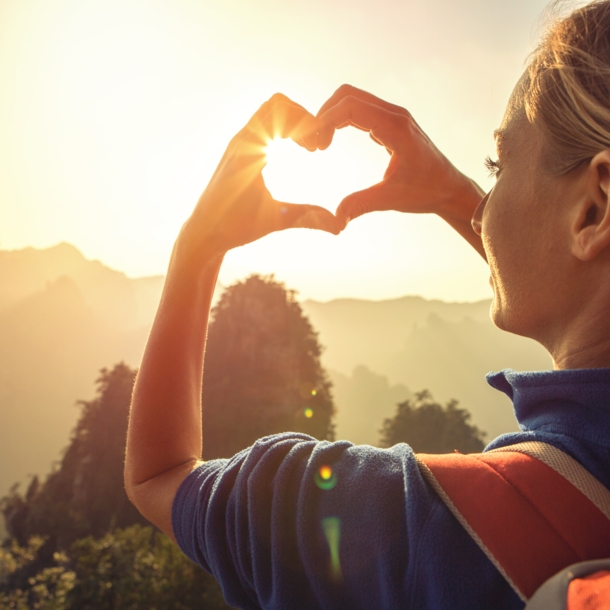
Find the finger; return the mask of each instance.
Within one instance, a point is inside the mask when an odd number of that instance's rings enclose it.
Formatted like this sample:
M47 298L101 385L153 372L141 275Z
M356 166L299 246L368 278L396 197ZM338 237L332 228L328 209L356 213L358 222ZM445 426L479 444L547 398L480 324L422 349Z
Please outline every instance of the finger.
M267 142L275 137L290 138L299 144L311 150L315 150L317 146L317 122L311 113L282 94L274 94L255 114L246 126L245 131L251 140Z
M331 122L318 119L317 122L317 148L320 150L325 150L329 147L332 142L335 131L335 126Z
M266 148L270 140L274 137L291 137L294 141L310 150L315 150L317 145L317 122L311 113L282 94L276 94L260 106L244 127L233 137L223 155L214 173L214 177L229 164L233 164L233 171L246 172L244 184L263 169L266 163Z
M219 172L229 160L235 157L237 152L243 157L252 156L257 164L262 157L264 164L265 150L267 143L263 138L257 138L251 126L258 124L260 118L269 111L272 98L264 102L251 117L243 128L233 136L224 152L222 157L216 169L215 174Z
M299 144L311 150L316 150L317 138L316 132L317 126L316 119L305 109L281 94L275 94L271 99L264 103L232 141L223 160L230 154L232 162L253 172L261 171L266 163L266 148L269 142L275 137L289 137Z
M410 116L409 112L405 109L399 106L392 104L365 91L357 88L350 85L344 84L337 89L333 94L322 106L316 115L319 118L331 108L347 97L355 97L363 101L396 114L401 114L405 116ZM322 124L318 129L318 148L325 149L330 145L334 131L334 127L329 124Z
M319 206L302 204L294 204L282 202L276 202L279 221L276 230L282 230L290 228L307 228L326 231L336 235L339 234L342 228L336 217L329 211Z
M381 146L384 146L382 142L376 138L373 134L369 132L369 135L372 140L377 144ZM392 153L392 151L387 148L386 149L387 153L391 155Z
M341 227L345 227L349 221L370 212L377 211L385 211L395 209L397 203L391 186L385 182L380 182L366 189L351 194L344 198L338 207L335 213Z
M297 143L311 151L317 150L317 122L314 116L301 105L295 102L283 94L279 93L272 98L278 102L284 102L293 106L295 112L302 112L302 118L297 125L297 131L291 136Z
M409 112L404 108L386 101L370 93L356 87L345 84L340 86L326 102L322 106L315 116L319 117L345 97L355 97L369 103L373 104L391 112L399 114L409 115Z
M395 151L404 137L404 132L410 128L411 120L410 116L395 113L355 97L347 96L324 113L319 119L323 129L325 124L330 124L335 129L350 125L362 130L367 131L381 144L391 151ZM318 126L318 144L320 147L320 134L321 126Z

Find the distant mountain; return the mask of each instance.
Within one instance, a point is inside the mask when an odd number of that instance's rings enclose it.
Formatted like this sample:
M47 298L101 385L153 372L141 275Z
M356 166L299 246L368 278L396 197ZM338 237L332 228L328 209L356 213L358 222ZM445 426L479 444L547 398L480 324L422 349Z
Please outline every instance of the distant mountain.
M323 355L323 364L331 370L348 377L360 365L386 377L389 385L402 384L412 392L428 388L437 400L445 402L454 397L473 414L473 423L487 432L488 440L504 432L517 429L510 401L504 395L489 387L483 378L487 372L509 368L520 370L543 370L552 368L552 362L546 351L534 341L500 331L491 322L489 316L490 301L471 303L447 303L440 301L428 301L418 296L384 301L345 299L327 302L305 301L302 305L327 348ZM385 404L385 392L381 391L378 410L378 429L383 418L388 416ZM371 436L370 431L360 430L358 434ZM339 424L338 432L341 437L343 427Z
M0 496L16 481L26 481L28 474L45 474L67 444L69 435L78 415L76 400L91 398L100 369L124 361L135 367L139 363L162 286L163 277L132 280L97 261L88 261L73 245L62 244L45 250L28 249L13 251L0 251Z
M347 373L360 364L364 364L375 371L382 372L387 363L388 354L393 354L403 349L407 338L414 328L425 326L430 315L434 314L448 322L459 322L467 318L482 322L489 323L489 313L490 301L482 301L474 303L448 303L438 300L427 300L418 296L408 296L391 300L377 301L354 299L339 299L326 302L307 300L302 303L303 309L319 332L327 348L324 354L324 362L328 368Z
M164 280L164 276L158 276L130 279L124 273L108 268L99 261L86 259L78 249L67 243L61 243L53 247L45 249L26 248L21 250L7 251L0 251L0 312L32 294L43 290L62 276L70 277L76 284L85 302L98 317L115 327L123 329L130 329L149 324L156 310Z
M162 289L163 276L132 279L95 261L88 260L69 243L42 250L30 248L0 252L0 497L17 481L27 481L27 474L45 474L64 448L77 417L76 399L90 399L94 392L93 383L100 369L122 361L137 368ZM411 297L384 301L344 299L324 303L305 301L302 305L326 348L322 359L334 384L337 409L337 437L376 445L382 420L393 414L396 403L410 396L410 392L428 388L438 400L446 401L453 397L473 413L473 422L492 436L515 427L509 401L486 385L483 376L488 370L509 367L520 369L548 368L551 360L536 343L499 332L488 319L489 302L469 303L448 303Z
M334 370L329 370L329 375L334 387L334 397L337 408L336 425L338 438L345 438L357 444L367 444L375 446L379 443L379 430L384 419L395 414L397 404L411 397L411 393L405 385L401 384L391 385L385 376L376 374L363 365L359 365L353 369L351 375L346 375Z

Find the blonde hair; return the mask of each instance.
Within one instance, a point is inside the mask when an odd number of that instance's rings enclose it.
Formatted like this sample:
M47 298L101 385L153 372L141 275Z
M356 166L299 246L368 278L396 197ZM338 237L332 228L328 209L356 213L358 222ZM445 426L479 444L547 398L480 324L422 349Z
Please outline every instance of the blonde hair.
M523 80L523 105L529 121L539 126L545 139L545 159L551 172L565 174L587 162L603 149L610 149L610 0L597 0L578 9L553 23L532 55Z

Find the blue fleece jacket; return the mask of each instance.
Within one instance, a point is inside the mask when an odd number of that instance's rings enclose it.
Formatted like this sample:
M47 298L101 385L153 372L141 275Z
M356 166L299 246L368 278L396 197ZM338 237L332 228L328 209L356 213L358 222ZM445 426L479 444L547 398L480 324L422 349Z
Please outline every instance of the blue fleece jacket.
M288 433L265 437L232 458L206 462L187 477L176 494L172 514L174 533L181 548L191 559L216 576L230 605L246 609L425 609L434 610L519 609L524 604L420 475L411 448L403 443L386 450L344 442L320 442L304 434ZM487 450L533 439L549 443L572 455L606 486L610 488L610 369L517 373L510 370L488 375L488 382L511 397L521 431L501 436L488 445ZM320 477L321 466L331 466L331 478Z

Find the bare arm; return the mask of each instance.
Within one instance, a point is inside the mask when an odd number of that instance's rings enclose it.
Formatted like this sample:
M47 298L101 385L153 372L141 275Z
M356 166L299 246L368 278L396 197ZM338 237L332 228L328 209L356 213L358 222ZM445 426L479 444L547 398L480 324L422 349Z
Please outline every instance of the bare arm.
M343 87L322 107L317 120L300 106L279 95L265 103L229 145L213 177L180 233L172 254L162 298L151 332L133 394L128 433L125 469L125 482L128 495L144 516L173 538L170 508L180 483L201 462L201 386L205 343L211 300L222 257L227 250L253 241L273 231L294 227L309 227L336 233L352 218L374 210L397 210L405 212L434 212L441 216L483 254L480 239L470 226L470 219L482 196L480 189L451 165L415 123L407 111L351 87ZM290 137L310 150L328 147L335 129L349 125L368 131L374 140L385 147L392 156L383 181L369 189L348 196L338 208L337 218L322 207L275 202L265 187L261 172L265 164L264 145L273 136Z
M318 144L322 150L330 145L335 129L351 126L369 132L372 139L387 150L390 155L388 168L382 181L365 190L351 194L342 201L337 211L338 218L344 226L350 220L368 212L391 210L412 213L435 213L445 220L485 258L481 238L472 229L471 218L484 194L478 185L458 171L436 147L419 126L407 110L389 103L355 87L344 85L337 90L322 107L318 113L320 128Z
M312 115L283 96L277 95L262 106L245 127L231 142L214 175L182 230L174 247L160 304L150 335L133 393L128 433L125 469L125 485L129 497L143 515L172 538L171 509L174 496L181 482L200 462L202 452L201 389L205 343L211 300L223 255L227 250L253 241L273 231L294 227L317 228L337 233L339 229L336 219L330 212L317 206L295 205L274 201L265 186L260 172L265 164L264 145L273 136L291 137L311 150L316 146L316 121Z

